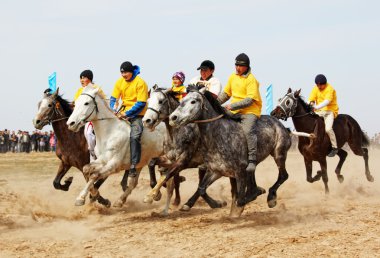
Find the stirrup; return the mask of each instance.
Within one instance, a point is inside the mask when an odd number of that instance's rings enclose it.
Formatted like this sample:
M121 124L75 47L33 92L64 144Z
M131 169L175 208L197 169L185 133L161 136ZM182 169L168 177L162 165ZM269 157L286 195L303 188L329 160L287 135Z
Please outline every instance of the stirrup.
M329 152L327 156L329 157L333 157L338 153L338 149L336 148L332 148L332 151L331 149L330 154Z

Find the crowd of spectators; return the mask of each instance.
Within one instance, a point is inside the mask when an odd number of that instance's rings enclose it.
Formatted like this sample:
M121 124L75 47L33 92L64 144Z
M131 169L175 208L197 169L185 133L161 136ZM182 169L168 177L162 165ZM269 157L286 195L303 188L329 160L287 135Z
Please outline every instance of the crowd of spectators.
M44 152L55 151L57 139L53 131L48 132L46 131L44 132L36 130L31 133L27 131L17 130L19 131L10 131L6 129L1 131L0 132L0 153L4 153L9 152L18 153L25 152L23 153L38 152Z

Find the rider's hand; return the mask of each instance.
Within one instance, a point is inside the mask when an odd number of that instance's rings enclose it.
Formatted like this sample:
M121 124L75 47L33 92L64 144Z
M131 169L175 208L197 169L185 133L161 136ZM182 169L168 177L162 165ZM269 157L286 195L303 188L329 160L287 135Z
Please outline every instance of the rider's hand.
M224 107L228 110L231 110L231 106L232 105L228 104Z

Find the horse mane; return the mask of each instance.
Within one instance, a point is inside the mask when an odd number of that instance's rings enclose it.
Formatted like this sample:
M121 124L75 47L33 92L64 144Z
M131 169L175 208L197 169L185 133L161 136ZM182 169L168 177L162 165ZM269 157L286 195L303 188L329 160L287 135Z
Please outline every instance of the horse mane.
M57 100L60 104L66 116L70 116L72 114L73 110L71 104L68 100L64 99L63 99L61 95L58 95L57 98Z
M307 103L306 102L302 96L299 96L298 98L299 102L306 111L308 113L314 113L311 105Z
M238 122L241 122L241 115L239 114L235 114L226 110L219 102L214 96L212 93L206 90L203 94L215 111L219 114L223 114L225 118ZM203 88L204 86L189 84L187 88L187 92L195 92L193 91L199 92L199 89Z
M71 103L67 100L62 98L63 95L58 95L56 99L60 104L66 116L70 116L71 115L73 111ZM52 95L51 90L52 89L46 89L44 92L46 95L50 97Z

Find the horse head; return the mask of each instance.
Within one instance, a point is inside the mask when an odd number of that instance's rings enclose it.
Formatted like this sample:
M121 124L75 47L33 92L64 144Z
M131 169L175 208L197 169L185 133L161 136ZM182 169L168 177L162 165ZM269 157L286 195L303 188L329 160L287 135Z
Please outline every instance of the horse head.
M150 97L149 97L147 110L142 120L144 127L148 128L153 131L158 124L165 119L169 117L171 110L170 99L169 93L172 93L171 89L164 89L160 88L156 85L153 86L153 91L150 92Z
M298 99L300 95L301 89L297 90L293 93L291 88L289 88L287 93L283 97L279 99L278 104L271 113L271 117L272 115L278 119L288 120L286 119L295 115L298 102Z
M96 99L98 91L98 88L92 87L85 87L81 95L76 99L73 112L70 116L67 122L68 128L74 132L78 132L80 128L86 124L86 123L95 119L99 111L98 106Z
M33 124L36 129L40 130L46 125L50 123L51 123L52 119L57 108L57 99L59 91L58 87L57 90L52 94L50 93L50 89L48 89L44 91L44 95L42 99L38 104L38 111L33 120Z
M176 109L169 117L169 121L171 126L179 127L180 126L185 125L192 122L196 120L201 116L202 112L205 108L205 99L204 94L207 88L198 89L198 86L194 85L189 85L187 88L188 93L182 100L180 104Z

